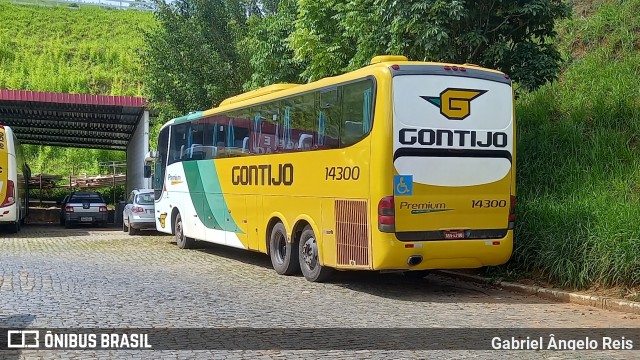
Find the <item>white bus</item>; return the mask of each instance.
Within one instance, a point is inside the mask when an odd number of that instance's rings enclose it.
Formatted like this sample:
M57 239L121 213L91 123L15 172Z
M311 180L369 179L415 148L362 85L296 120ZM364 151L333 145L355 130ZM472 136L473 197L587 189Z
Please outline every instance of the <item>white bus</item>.
M21 145L10 127L0 125L0 224L7 228L12 232L18 232L26 217L28 212L28 186L30 175L30 170L25 161Z

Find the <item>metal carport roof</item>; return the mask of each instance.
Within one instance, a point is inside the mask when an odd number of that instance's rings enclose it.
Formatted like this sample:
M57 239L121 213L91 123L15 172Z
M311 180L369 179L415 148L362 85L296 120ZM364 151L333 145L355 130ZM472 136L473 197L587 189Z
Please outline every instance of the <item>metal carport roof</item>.
M120 150L126 150L146 107L146 99L138 97L57 93L19 90L0 90L0 124L11 127L22 144L30 144Z

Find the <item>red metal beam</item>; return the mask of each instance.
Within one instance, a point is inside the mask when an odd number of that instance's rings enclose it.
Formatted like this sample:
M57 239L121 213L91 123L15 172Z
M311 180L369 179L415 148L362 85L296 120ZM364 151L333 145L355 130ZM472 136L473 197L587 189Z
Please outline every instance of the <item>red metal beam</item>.
M45 92L22 90L16 90L0 89L0 101L13 101L38 102L68 104L84 104L110 106L137 107L142 108L146 107L147 102L145 98L128 96L94 95Z

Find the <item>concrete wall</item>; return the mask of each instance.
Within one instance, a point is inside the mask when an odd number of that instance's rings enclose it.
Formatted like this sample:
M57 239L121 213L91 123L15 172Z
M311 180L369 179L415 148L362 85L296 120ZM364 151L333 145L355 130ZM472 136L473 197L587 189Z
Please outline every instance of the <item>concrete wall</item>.
M149 151L149 115L148 111L145 111L127 147L127 194L135 188L151 188L152 186L151 179L144 178L144 161L146 153Z

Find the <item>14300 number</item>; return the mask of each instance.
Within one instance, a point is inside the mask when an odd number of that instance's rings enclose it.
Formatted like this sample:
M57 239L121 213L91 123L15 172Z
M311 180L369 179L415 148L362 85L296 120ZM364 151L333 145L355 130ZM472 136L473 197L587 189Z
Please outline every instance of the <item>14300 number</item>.
M505 201L507 200L472 200L472 208L477 208L475 207L484 208L499 208L506 207L507 202Z
M360 169L357 165L353 167L325 167L325 180L358 180L360 176Z

